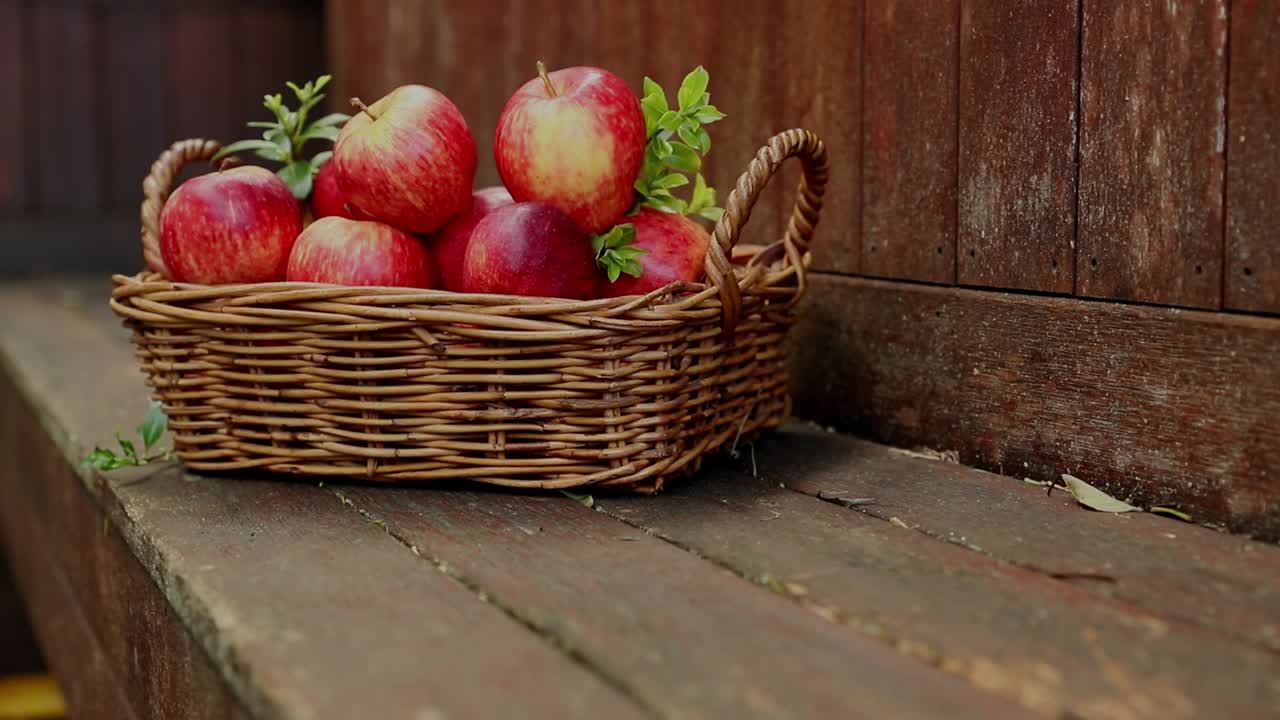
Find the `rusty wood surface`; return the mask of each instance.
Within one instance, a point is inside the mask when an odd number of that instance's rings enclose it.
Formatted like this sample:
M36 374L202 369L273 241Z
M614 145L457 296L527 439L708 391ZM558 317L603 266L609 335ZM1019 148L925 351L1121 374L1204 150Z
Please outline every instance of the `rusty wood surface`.
M75 717L148 719L183 718L198 720L249 717L221 682L218 672L123 540L117 528L111 525L10 377L0 379L0 446L7 455L24 459L0 471L0 493L8 499L0 507L0 530L23 586L35 628Z
M30 119L26 113L8 112L0 114L0 209L10 210L23 207L27 200L27 174L28 156L27 125ZM26 90L24 75L26 56L26 35L23 31L23 18L19 7L12 3L6 3L0 7L0 94L9 98L23 97Z
M166 49L167 93L172 100L168 130L171 140L186 138L211 138L224 141L246 137L244 123L251 118L238 118L238 111L245 107L246 88L241 88L233 76L236 66L237 47L234 41L232 17L225 9L203 8L197 7L169 18L168 45ZM257 73L275 75L263 69Z
M1238 0L1230 6L1230 68L1228 110L1227 215L1225 281L1225 308L1280 314L1280 124L1280 56L1275 47L1280 34L1280 4L1263 0Z
M1223 208L1227 0L1188 3L1123 0L1107 2L1083 2L1081 161L1076 286L1077 295L1214 309L1222 302Z
M866 275L950 284L956 279L957 98L958 24L960 0L921 2L909 0L886 0L866 3L863 84L863 151L861 272Z
M769 477L782 479L788 488L838 504L850 498L869 498L873 501L852 506L859 512L886 521L899 520L919 533L1066 583L1139 612L1146 612L1187 625L1199 626L1243 644L1280 652L1280 550L1271 545L1150 513L1117 515L1087 511L1065 493L944 461L927 460L904 451L824 432L798 422L786 435L760 445L758 467L776 469Z
M24 7L31 29L29 37L30 57L32 61L30 99L21 105L34 119L24 138L35 147L35 186L41 207L61 211L93 211L99 208L102 196L99 178L103 168L98 137L100 121L97 111L99 87L94 82L94 67L100 61L101 27L87 7L64 7L58 3L40 3Z
M1280 413L1280 374L1275 371L1280 349L1280 320L1131 306L1082 300L924 287L818 275L794 335L792 373L797 413L894 445L956 450L964 463L1043 480L1067 471L1116 495L1146 504L1176 507L1204 521L1280 540Z
M389 531L501 603L512 603L510 610L615 677L663 717L932 717L945 710L968 716L1017 716L1021 713L876 642L833 626L757 585L746 583L696 557L562 497L537 497L481 492L426 493L411 489L365 487L338 490L358 508L385 523ZM677 498L647 498L655 512L674 512Z
M6 649L0 655L0 676L22 673L29 673L41 670L44 666L16 581L2 550L0 550L0 647ZM0 540L0 549L4 541Z
M1033 512L1043 495L982 472L894 455L885 448L823 433L785 432L753 447L756 479L746 450L736 468L725 467L677 488L660 502L633 499L596 498L604 512L720 563L836 623L879 638L912 655L1050 717L1114 717L1147 718L1247 715L1261 708L1280 708L1280 655L1190 622L1171 619L1088 586L1110 584L1100 576L1071 581L1056 571L1009 564L976 548L977 538L955 543L913 530L919 511L947 528L944 502L979 482L1001 484L984 494L1002 493L1007 505ZM1038 526L1011 513L985 517L977 502L956 502L950 509L958 528L979 517L996 533L1025 533ZM1101 559L1138 553L1125 546L1132 534L1115 528L1097 533L1115 543ZM1223 578L1174 564L1168 568L1184 586ZM1088 541L1093 524L1066 522L1067 541ZM1149 596L1166 591L1136 576L1116 579ZM1196 549L1204 538L1166 519L1163 524L1185 532L1182 549ZM1280 549L1255 543L1260 559L1280 568ZM902 484L932 489L934 497L903 497ZM1279 583L1257 568L1252 578L1274 590ZM1224 614L1236 603L1224 591L1215 599ZM798 494L818 488L830 503ZM1274 621L1277 595L1269 597ZM949 473L967 475L966 481L955 481Z
M104 69L110 99L105 120L109 141L106 145L107 171L105 178L107 203L114 209L135 216L142 197L142 181L170 134L170 117L171 89L165 81L146 82L147 92L137 92L141 78L150 78L169 63L165 15L157 12L121 11L106 15L106 65Z
M967 0L961 3L959 93L960 100L958 181L959 195L958 283L965 285L990 286L1070 294L1073 290L1076 184L1076 138L1079 0L1053 0L1031 4L1021 0Z
M495 716L520 697L522 713L532 717L640 717L634 705L574 661L435 568L313 484L202 479L163 469L113 474L91 486L110 520L232 691L255 717L394 717L400 715ZM87 296L84 289L10 288L0 293L12 311L0 324L6 374L19 382L18 395L34 404L29 413L10 402L11 421L48 434L59 450L37 482L58 471L77 478L76 462L93 442L107 443L111 430L134 425L145 407L143 386L126 341L104 308L107 286L98 282ZM59 523L57 506L37 509L35 531ZM86 492L68 481L59 492ZM486 692L477 692L476 679L484 677ZM189 661L175 652L165 662ZM37 536L45 546L57 546L49 537ZM6 441L23 438L11 431Z

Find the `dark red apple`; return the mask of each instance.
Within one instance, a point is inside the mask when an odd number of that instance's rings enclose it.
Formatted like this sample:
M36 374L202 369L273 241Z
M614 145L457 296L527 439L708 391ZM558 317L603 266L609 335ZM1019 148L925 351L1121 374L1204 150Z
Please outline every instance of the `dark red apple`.
M427 250L419 238L381 222L353 220L332 216L314 221L298 238L288 264L288 280L342 285L428 288L433 286L433 271Z
M322 165L314 180L310 203L313 219L319 219L323 217L335 216L350 219L367 220L374 219L349 205L339 186L335 164L330 160Z
M335 143L333 159L341 191L353 208L403 230L419 233L433 232L470 207L472 186L477 160L474 140L464 118L455 105L439 91L420 85L405 85L365 108L346 122Z
M462 292L463 267L465 260L467 246L473 231L479 220L497 208L512 204L513 200L505 188L496 185L474 192L471 211L450 221L447 225L429 238L429 245L432 252L442 288L456 292Z
M500 115L495 138L495 157L503 182L517 202L540 200L559 208L590 233L600 233L615 224L633 206L635 181L640 171L647 139L644 118L638 99L622 79L606 70L590 67L572 67L548 73L539 65L540 77L528 81L511 96Z
M284 280L290 252L302 228L302 209L285 182L267 169L255 166L243 166L191 178L181 185L166 200L160 215L159 249L170 278L176 281L203 284L261 283Z
M599 276L588 233L568 216L549 204L538 202L525 202L500 207L479 220L468 243L463 274L463 292L578 299L589 299L595 295Z
M630 295L641 295L678 281L696 282L702 277L710 239L708 232L696 222L685 216L644 207L635 215L621 220L635 226L635 238L631 246L647 250L637 259L644 271L638 278L624 273L614 282L603 279L604 288L601 294L606 297L620 297Z

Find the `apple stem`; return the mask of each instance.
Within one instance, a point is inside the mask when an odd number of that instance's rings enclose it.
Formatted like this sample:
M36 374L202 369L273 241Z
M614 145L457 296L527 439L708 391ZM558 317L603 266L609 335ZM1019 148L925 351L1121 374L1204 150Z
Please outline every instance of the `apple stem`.
M545 65L542 61L537 61L536 64L537 71L539 76L543 81L550 97L556 97L559 95L549 76L548 72Z
M351 105L368 115L372 120L377 120L378 116L374 114L366 104L357 97L350 98Z

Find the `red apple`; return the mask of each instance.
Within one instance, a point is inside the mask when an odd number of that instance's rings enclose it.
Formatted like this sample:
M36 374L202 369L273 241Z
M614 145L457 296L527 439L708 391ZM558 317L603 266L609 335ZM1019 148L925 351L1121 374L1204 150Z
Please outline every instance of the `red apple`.
M697 282L702 276L710 240L709 233L689 217L645 207L634 216L621 218L623 222L632 223L635 228L635 238L632 245L648 251L637 259L644 271L638 278L624 273L612 284L605 277L602 295L606 297L618 297L644 294L677 281Z
M599 274L588 233L567 215L547 203L527 202L500 207L479 220L472 233L466 252L463 276L463 292L579 299L589 299L595 295Z
M353 220L331 216L314 221L298 238L288 264L288 280L345 285L427 288L432 287L433 269L426 249L419 239L405 232L380 222Z
M440 279L440 288L460 293L463 287L462 278L467 246L473 231L479 220L497 208L512 204L513 200L505 188L496 185L474 192L471 212L451 220L445 227L431 236L429 242Z
M420 85L401 86L348 120L336 140L332 159L342 193L352 207L393 226L417 233L432 232L470 208L472 184L477 162L475 143L468 126L456 106L439 91Z
M284 280L291 249L302 228L302 209L284 181L267 169L255 166L242 166L191 178L176 189L166 201L160 215L159 250L171 279L182 282L206 284L258 283Z
M322 165L314 180L310 204L312 214L314 219L331 216L343 217L349 219L369 220L374 219L349 205L339 186L335 164L330 160Z
M508 100L500 116L495 139L496 163L503 182L517 202L539 200L559 208L590 233L599 233L614 225L634 203L634 184L641 168L646 142L645 122L639 101L624 80L605 70L589 67L571 67L547 74L539 65L540 77L527 82Z

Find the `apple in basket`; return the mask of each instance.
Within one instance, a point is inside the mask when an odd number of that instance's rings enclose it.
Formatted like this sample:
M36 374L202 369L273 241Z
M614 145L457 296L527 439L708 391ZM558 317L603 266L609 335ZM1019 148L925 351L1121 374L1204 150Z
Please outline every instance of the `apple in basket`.
M602 297L616 297L644 294L678 281L696 282L702 277L710 239L708 232L696 222L681 214L667 212L645 207L635 215L624 219L634 227L634 239L630 245L645 252L636 259L643 270L639 277L623 273L612 283L605 277Z
M461 112L444 94L422 85L405 85L366 107L358 98L351 101L362 110L347 121L336 140L332 159L342 193L353 208L401 229L417 233L433 232L470 208L473 179L477 162L475 142Z
M624 80L606 70L589 67L571 67L550 73L538 62L539 76L525 83L510 97L499 118L495 139L496 163L504 184L517 202L543 201L564 212L590 234L608 230L634 203L634 184L641 169L647 139L645 120L639 100Z
M442 229L431 235L429 243L439 275L441 288L461 293L463 285L462 281L466 250L474 229L481 219L497 208L512 204L513 199L505 187L495 186L476 191L473 195L471 211L452 220Z
M335 164L331 160L322 165L315 177L310 202L312 214L315 219L332 216L354 219L366 220L372 218L349 205L339 186Z
M427 250L418 238L381 222L352 220L331 215L313 222L298 237L288 264L287 276L289 281L324 283L357 286L376 286L430 288L433 284L434 272Z
M284 281L291 250L302 228L302 209L287 184L271 171L257 166L241 166L194 177L177 188L165 202L160 217L159 250L171 278L176 281L203 284L227 284Z
M466 252L462 284L464 292L577 299L595 298L600 279L588 233L567 215L549 204L540 202L523 202L498 208L481 219L474 228Z

